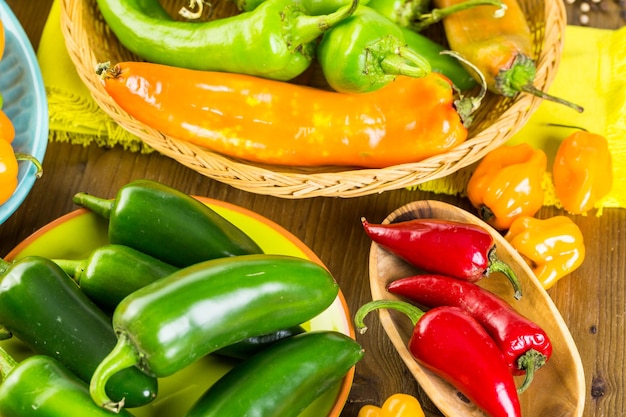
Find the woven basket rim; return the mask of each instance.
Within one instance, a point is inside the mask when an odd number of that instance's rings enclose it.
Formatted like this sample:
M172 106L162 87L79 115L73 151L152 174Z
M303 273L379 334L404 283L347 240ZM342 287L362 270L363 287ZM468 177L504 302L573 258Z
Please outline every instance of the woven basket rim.
M79 76L100 108L117 123L158 152L210 178L249 192L286 198L333 197L356 197L413 186L449 175L477 161L490 151L501 145L523 126L543 100L530 94L518 94L510 105L495 122L449 151L417 162L377 169L338 167L292 171L288 168L277 166L264 166L234 159L211 151L196 145L168 136L137 121L120 108L106 92L95 71L98 62L89 42L87 34L89 23L83 21L84 0L61 0L61 27L69 55L77 70ZM551 85L560 62L566 19L565 7L562 2L548 0L544 2L545 14L543 45L536 61L537 73L534 85L545 91Z

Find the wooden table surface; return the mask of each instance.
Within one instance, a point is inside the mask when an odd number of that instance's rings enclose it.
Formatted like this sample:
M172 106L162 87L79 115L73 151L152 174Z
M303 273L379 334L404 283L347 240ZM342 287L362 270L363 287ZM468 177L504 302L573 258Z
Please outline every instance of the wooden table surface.
M19 242L36 230L59 216L76 209L71 200L74 193L84 191L101 196L112 197L118 188L136 178L148 178L160 181L188 193L223 200L254 211L281 225L299 238L314 251L329 268L337 279L352 311L371 299L368 283L368 254L370 242L362 230L359 219L364 215L371 221L379 221L401 205L418 199L437 199L471 210L467 199L415 191L401 190L363 197L347 199L323 197L299 200L290 200L248 193L205 177L166 157L156 154L144 155L126 152L119 148L105 149L94 146L85 147L63 143L50 143L45 157L43 178L37 181L25 202L0 228L0 255L4 255ZM602 216L572 216L573 220L580 226L586 240L587 256L583 265L568 277L558 282L549 292L568 326L581 354L587 387L585 417L626 416L626 361L624 351L626 340L626 209L606 209ZM422 393L379 326L374 324L366 336L357 336L367 352L365 359L358 364L353 387L342 416L355 417L363 404L379 404L392 393L404 392L420 396L428 417L441 415ZM52 0L6 0L22 24L36 49ZM567 5L570 24L579 24L581 13L581 3L587 3L601 10L589 14L591 26L617 28L624 24L619 7L624 3L616 0L605 0L599 3L576 0L573 5ZM543 208L537 216L547 217L564 213L552 208Z

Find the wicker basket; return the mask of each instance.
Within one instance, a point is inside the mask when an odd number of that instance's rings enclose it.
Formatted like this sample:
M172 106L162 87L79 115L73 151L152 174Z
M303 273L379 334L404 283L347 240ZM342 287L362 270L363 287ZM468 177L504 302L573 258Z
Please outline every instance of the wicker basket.
M383 169L349 169L345 167L303 168L302 169L254 164L220 155L203 148L166 135L148 127L129 116L105 92L94 69L99 62L110 61L139 60L121 45L102 19L95 0L62 0L62 29L69 54L77 69L79 75L100 107L118 123L157 151L208 177L250 192L286 198L303 198L319 196L354 197L412 186L448 175L475 162L491 150L503 143L524 124L540 103L540 99L523 93L512 99L488 94L469 133L468 140L450 151L419 162L400 165ZM559 63L562 46L562 37L566 24L565 8L561 0L519 0L529 22L533 36L538 69L535 85L545 91L554 77ZM236 13L234 2L227 0L215 0L213 7L214 16L218 17ZM162 5L174 14L183 1L163 0ZM441 39L442 29L434 27L430 34Z

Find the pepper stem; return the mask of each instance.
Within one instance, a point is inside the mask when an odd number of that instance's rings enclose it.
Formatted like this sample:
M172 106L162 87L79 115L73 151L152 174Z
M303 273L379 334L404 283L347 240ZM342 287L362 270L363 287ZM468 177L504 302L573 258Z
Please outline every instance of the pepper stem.
M530 349L519 358L517 362L518 369L525 370L525 377L521 385L517 389L518 393L522 393L529 387L533 380L535 371L542 367L546 363L547 359L545 355L534 349Z
M568 106L580 113L584 111L583 107L560 98L550 95L536 88L533 84L536 74L535 62L529 57L524 54L520 53L516 57L510 69L500 72L496 78L496 89L498 93L506 97L511 97L520 92L525 92L544 99Z
M375 300L361 306L355 315L355 326L361 335L367 331L367 327L363 321L369 312L382 308L392 308L405 314L409 317L414 327L420 319L425 313L414 305L403 301L386 299L384 300Z
M522 293L521 286L517 277L515 273L511 267L506 263L498 258L497 257L495 244L490 250L488 255L489 259L489 265L486 271L487 276L494 272L499 272L505 275L512 285L514 290L514 297L517 301L522 297Z
M115 201L94 196L83 192L80 192L75 194L72 201L75 204L88 209L101 216L106 219L110 218L110 215Z
M451 56L467 66L474 71L476 75L480 80L481 89L478 95L474 97L467 97L461 94L461 92L457 90L459 97L454 103L457 111L466 128L470 126L473 121L473 115L480 106L488 91L486 78L479 68L456 51L446 50L440 52L440 54Z
M425 13L419 16L409 27L413 30L419 32L423 31L427 27L439 22L446 17L450 15L473 7L489 5L499 7L494 13L496 17L504 13L507 7L501 0L467 0L466 1L447 7L439 9L432 9L429 13Z
M416 78L420 78L429 74L432 70L430 62L421 55L406 46L400 46L391 54L384 57L380 64L385 74L392 75L403 75Z
M0 346L0 375L4 381L11 371L18 365L17 361L12 357L2 348Z
M118 342L111 352L102 360L96 369L91 379L89 389L90 394L95 403L108 410L118 413L124 406L124 398L119 402L115 402L108 397L105 388L109 379L118 372L124 369L137 365L139 362L139 356L136 350L129 340L127 335L123 333L118 336Z
M18 152L14 153L16 160L21 161L28 161L32 163L36 168L36 178L41 178L43 174L43 168L41 163L38 159L33 156L29 154Z
M360 0L352 0L351 4L339 8L334 12L326 15L318 16L313 16L305 14L301 14L295 17L293 28L294 38L298 39L298 44L303 44L314 41L322 34L353 14L357 8Z

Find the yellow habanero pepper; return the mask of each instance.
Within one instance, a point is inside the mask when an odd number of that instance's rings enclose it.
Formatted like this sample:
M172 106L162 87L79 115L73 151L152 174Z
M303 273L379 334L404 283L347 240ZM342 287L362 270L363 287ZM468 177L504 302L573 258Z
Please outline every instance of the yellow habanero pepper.
M585 255L585 248L582 234L579 228L568 216L556 216L543 220L528 216L524 216L515 220L504 237L522 256L527 262L545 289L552 287L559 279L577 269L583 262Z
M511 146L502 146L488 153L481 161L472 175L467 186L467 195L473 206L478 209L479 215L486 222L498 230L507 230L513 221L520 216L534 216L543 205L544 197L542 186L542 180L547 167L547 156L543 150L535 149L526 143Z
M398 393L390 396L380 408L372 405L367 405L362 407L359 412L358 417L426 417L418 400L413 396L406 394Z
M564 209L573 214L583 214L592 209L596 203L611 191L613 176L611 155L607 140L603 136L585 131L577 131L563 140L557 151L553 167L553 177L556 194Z

